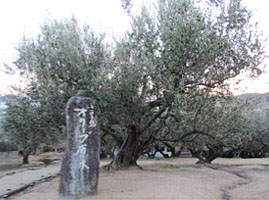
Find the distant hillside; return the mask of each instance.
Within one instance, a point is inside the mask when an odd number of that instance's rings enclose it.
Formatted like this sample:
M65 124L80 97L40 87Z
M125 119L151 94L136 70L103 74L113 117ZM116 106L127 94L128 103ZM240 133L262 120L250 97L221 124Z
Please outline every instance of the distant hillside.
M267 93L262 94L256 93L248 93L236 96L240 101L248 101L252 103L258 103L256 104L264 103L266 103L264 102L269 103L269 92Z

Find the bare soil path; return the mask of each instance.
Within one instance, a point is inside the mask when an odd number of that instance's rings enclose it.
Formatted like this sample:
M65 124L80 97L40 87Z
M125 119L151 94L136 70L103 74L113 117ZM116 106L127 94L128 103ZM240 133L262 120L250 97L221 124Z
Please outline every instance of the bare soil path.
M16 154L9 156L0 158L0 198L8 196L11 194L21 191L30 186L50 178L56 177L59 173L60 160L63 154L55 153L48 153L37 156L30 156L29 160L30 164L21 165L22 158ZM44 158L52 160L51 161L55 165L44 166L44 163L39 160L46 159Z
M9 195L11 193L17 192L37 183L47 179L51 177L56 177L59 173L59 169L60 163L58 162L57 164L37 169L31 169L4 176L0 179L0 197L4 197Z
M245 176L245 180L234 184L233 186L227 189L227 196L226 200L233 199L254 199L265 200L269 199L269 165L256 165L252 166L241 166L236 169L241 171L238 173L244 176Z
M190 158L180 158L178 159L144 160L140 160L139 163L144 169L132 168L128 170L113 172L114 173L103 171L100 174L98 193L97 196L88 197L83 199L154 199L166 199L199 200L218 199L222 200L239 199L269 199L269 158L259 159L217 159L213 165L195 165L196 159ZM37 199L52 200L58 198L58 189L59 177L39 184L34 187L12 197L12 199Z

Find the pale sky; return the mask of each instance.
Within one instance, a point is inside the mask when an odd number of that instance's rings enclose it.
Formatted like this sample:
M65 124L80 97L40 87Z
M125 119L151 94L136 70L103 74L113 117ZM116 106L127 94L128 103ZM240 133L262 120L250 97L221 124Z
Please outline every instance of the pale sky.
M94 30L104 32L110 35L121 36L129 26L128 18L122 10L121 5L121 0L37 0L0 0L0 24L1 28L0 35L0 95L7 93L8 86L12 84L19 84L17 76L13 76L7 75L3 72L4 68L2 63L4 62L10 64L16 57L15 47L24 35L29 36L35 36L38 34L39 28L46 18L50 17L60 19L73 15L83 24L89 24ZM269 6L269 0L242 0L248 8L254 11L254 19L259 22L260 28L269 39L269 22L268 24L269 14L268 10ZM248 80L243 83L240 91L235 92L235 94L246 92L258 92L260 93L269 92L269 74L265 74L257 80ZM133 0L135 3L143 1L141 0ZM246 85L249 88L241 91ZM143 0L146 2L150 2L155 0ZM267 43L267 51L269 55L269 47Z

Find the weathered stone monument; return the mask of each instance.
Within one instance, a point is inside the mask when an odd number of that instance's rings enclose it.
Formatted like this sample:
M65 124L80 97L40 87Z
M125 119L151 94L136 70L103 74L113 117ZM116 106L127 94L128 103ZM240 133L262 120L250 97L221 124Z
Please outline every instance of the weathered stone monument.
M66 110L67 132L67 138L66 151L62 162L60 179L59 190L59 199L69 199L83 197L96 194L97 192L99 173L99 164L100 142L100 136L97 123L95 117L95 110L94 112L95 101L89 97L87 91L81 90L78 94L70 99L67 104Z

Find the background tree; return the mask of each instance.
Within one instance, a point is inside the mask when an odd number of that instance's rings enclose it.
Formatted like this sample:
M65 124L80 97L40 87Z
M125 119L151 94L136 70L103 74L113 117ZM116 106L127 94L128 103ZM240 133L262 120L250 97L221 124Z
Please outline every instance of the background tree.
M249 137L243 139L243 141L241 145L240 146L240 156L244 158L265 157L269 152L269 106L268 102L264 101L257 103L250 102L248 107L244 110L244 115L249 119L250 123L249 130L250 134Z
M18 97L14 96L10 97L10 101L6 110L4 116L3 127L6 136L9 142L18 147L18 149L23 158L22 164L28 164L29 162L28 158L31 153L35 152L38 147L42 144L55 144L58 139L58 134L56 134L54 128L52 127L43 120L46 115L41 108L39 103L31 100L27 97Z
M231 154L239 150L243 143L244 139L248 138L250 134L249 130L250 124L250 120L244 116L245 106L240 104L235 100L231 98L221 98L217 96L197 96L196 97L185 101L184 107L178 112L173 113L166 123L165 127L159 137L154 139L169 147L169 149L174 149L179 146L184 147L189 149L193 156L198 158L200 163L210 163L216 158L221 156L225 153L230 153Z
M237 153L240 148L242 144L244 139L249 137L250 134L249 129L250 120L247 119L244 115L244 105L240 105L240 104L233 101L224 101L220 102L216 102L220 104L212 104L216 107L212 107L206 111L202 108L201 115L202 119L195 124L201 132L198 136L194 136L191 138L185 138L188 140L187 145L194 156L199 159L198 163L211 163L215 159L221 156L228 155L228 154L233 155Z

